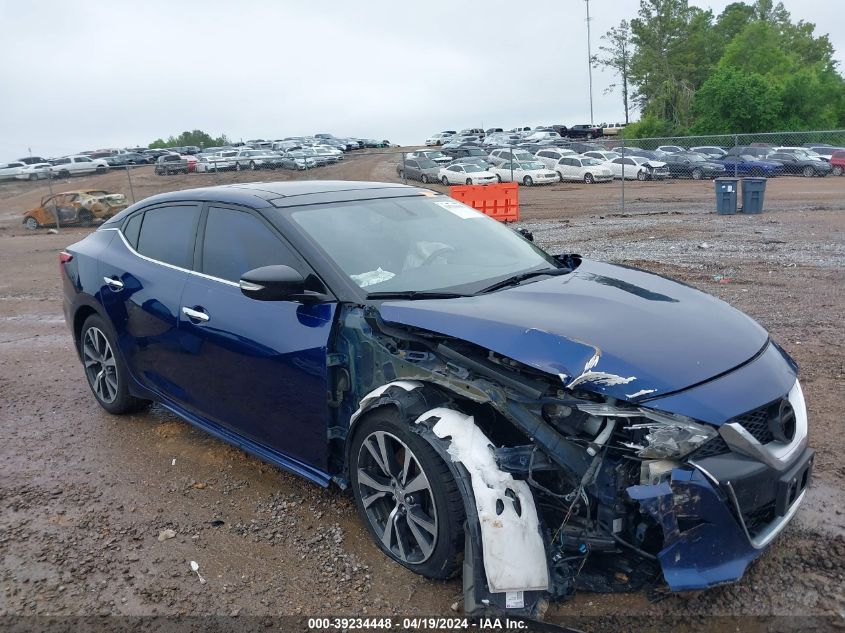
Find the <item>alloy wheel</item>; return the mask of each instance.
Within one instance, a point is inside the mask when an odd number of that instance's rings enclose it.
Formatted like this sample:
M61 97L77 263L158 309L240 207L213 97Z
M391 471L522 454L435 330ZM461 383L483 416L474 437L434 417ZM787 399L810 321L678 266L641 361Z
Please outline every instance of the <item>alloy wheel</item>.
M408 446L397 437L386 431L374 431L367 436L361 445L357 459L357 483L360 499L368 520L382 546L403 563L418 564L428 560L437 545L438 523L434 495L427 476L416 457Z
M95 327L91 327L86 330L83 342L83 359L86 376L92 389L100 400L106 403L114 402L118 392L118 381L115 357L107 338L101 330Z

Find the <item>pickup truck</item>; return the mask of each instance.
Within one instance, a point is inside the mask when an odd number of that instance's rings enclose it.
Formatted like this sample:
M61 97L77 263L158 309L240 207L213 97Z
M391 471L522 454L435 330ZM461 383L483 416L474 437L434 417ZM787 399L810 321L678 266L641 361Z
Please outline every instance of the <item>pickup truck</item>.
M571 138L585 138L589 139L596 138L603 136L603 131L602 127L593 125L583 124L572 125L568 130L566 134Z
M188 174L189 168L187 159L176 153L160 155L156 160L154 171L156 175L168 175L180 173Z

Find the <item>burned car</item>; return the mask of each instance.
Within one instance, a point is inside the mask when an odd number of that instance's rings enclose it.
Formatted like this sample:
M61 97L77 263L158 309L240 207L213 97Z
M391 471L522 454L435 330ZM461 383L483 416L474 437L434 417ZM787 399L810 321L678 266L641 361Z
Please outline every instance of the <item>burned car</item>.
M33 230L45 226L55 226L58 217L59 226L70 225L77 225L88 226L92 225L96 219L107 220L127 207L125 196L121 194L112 193L102 190L78 190L60 193L42 198L40 205L25 212L23 222L26 228Z
M475 614L495 610L536 617L548 600L565 599L577 590L624 591L664 582L673 591L697 590L737 580L795 515L809 485L814 455L807 442L807 414L795 363L758 323L718 299L653 273L566 254L551 256L519 233L447 197L422 188L380 183L295 181L241 184L167 193L136 203L60 254L66 316L91 391L102 407L115 415L139 410L154 401L211 434L322 486L348 488L375 544L394 561L430 578L447 578L463 570L466 611Z

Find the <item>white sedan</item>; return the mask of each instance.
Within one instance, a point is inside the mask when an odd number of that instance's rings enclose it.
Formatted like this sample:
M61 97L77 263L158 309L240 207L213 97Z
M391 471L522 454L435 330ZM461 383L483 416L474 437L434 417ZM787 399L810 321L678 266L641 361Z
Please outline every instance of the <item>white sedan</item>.
M594 158L602 162L609 162L620 157L621 154L611 151L589 151L582 153L582 157L583 156Z
M570 157L567 156L560 159L556 165L555 170L560 181L582 181L588 184L596 182L607 182L613 180L613 173L610 168L601 162L594 158L584 157L580 156Z
M549 169L554 170L559 160L566 156L577 156L577 152L573 150L556 147L549 147L537 151L535 155L535 159L542 163Z
M452 136L452 134L442 132L434 134L430 137L425 140L425 146L439 146L448 141Z
M23 180L33 180L46 179L50 177L50 173L51 163L33 163L20 168L20 172L15 177L16 179Z
M629 180L635 179L642 181L668 177L669 173L665 163L658 161L652 161L645 157L639 156L627 156L614 159L604 164L610 168L616 178L622 179L624 170L624 179Z
M440 169L438 175L441 182L445 185L461 185L488 184L498 182L497 176L493 173L477 165L471 164L453 164Z
M535 184L546 184L555 182L559 179L556 172L548 169L540 161L511 161L489 168L489 171L497 176L499 182L515 182L524 184L526 186L531 186Z

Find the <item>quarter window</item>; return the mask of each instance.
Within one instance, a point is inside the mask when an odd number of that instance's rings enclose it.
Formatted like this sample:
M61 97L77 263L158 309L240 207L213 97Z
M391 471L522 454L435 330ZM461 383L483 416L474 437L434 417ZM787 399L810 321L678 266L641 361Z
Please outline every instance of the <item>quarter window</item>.
M244 273L255 268L272 265L285 265L300 268L297 258L283 242L257 217L247 212L231 209L211 207L208 212L202 251L202 273L236 283Z
M156 207L145 212L138 239L137 251L146 257L186 269L191 269L196 227L199 214L199 207L195 205Z

